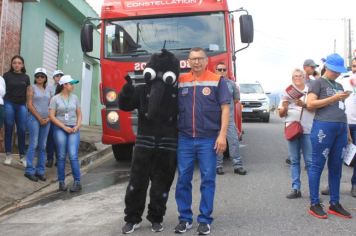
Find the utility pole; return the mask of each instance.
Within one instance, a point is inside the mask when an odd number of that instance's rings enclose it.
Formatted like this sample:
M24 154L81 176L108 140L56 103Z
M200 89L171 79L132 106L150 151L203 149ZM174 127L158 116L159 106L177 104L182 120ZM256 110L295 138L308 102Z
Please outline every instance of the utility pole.
M345 62L348 60L348 32L347 19L345 18L341 19L343 20L344 30L344 40L343 44L344 50L344 54L343 56L345 60ZM348 63L344 63L346 64L344 65L348 65Z

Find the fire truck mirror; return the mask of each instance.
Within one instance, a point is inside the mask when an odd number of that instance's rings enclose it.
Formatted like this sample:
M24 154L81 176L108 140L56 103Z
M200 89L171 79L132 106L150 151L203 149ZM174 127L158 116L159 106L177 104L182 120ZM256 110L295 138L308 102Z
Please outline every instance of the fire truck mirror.
M81 43L82 51L86 53L88 52L92 52L93 48L93 27L95 27L91 24L84 24L81 30Z
M240 26L241 43L252 43L253 41L254 33L253 20L251 15L241 15L239 18Z

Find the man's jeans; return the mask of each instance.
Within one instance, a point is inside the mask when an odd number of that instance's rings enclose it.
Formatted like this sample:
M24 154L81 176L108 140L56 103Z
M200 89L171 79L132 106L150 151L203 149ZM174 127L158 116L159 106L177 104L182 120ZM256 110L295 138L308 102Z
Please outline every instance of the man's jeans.
M309 187L311 204L319 204L319 191L320 179L326 160L328 164L328 180L330 192L330 204L334 204L339 202L340 179L341 179L343 158L343 152L347 144L347 124L340 122L327 122L314 120L311 132L312 154L312 164L308 173L309 177Z
M311 145L310 136L309 134L304 134L299 137L291 141L288 141L288 153L291 161L291 165L290 167L291 171L292 189L299 190L301 189L301 185L300 176L301 170L300 166L301 152L302 151L306 168L308 172L311 165L312 159L312 149Z
M57 155L56 146L54 141L54 137L53 130L55 125L52 123L50 123L50 127L48 135L46 148L47 156L47 160L53 160L54 156L54 153L56 153L56 158L58 159Z
M353 141L353 145L354 143L356 146L356 124L350 124L349 127L351 135ZM356 164L355 164L353 172L353 175L351 181L352 185L356 185Z
M36 174L40 175L44 175L45 171L46 148L46 144L49 128L49 123L43 126L41 126L39 121L30 113L28 117L29 139L29 145L26 156L26 168L25 173L32 175ZM33 162L35 155L37 149L38 153L38 159L37 164L35 169Z
M242 167L243 165L240 154L239 140L235 124L235 122L233 121L229 123L227 131L227 139L229 150L230 157L232 158L234 170L235 169ZM223 155L218 155L217 160L217 167L223 167Z
M19 154L21 155L25 155L25 137L27 117L28 112L25 104L16 104L6 100L4 102L4 112L5 136L5 149L6 153L12 153L12 137L14 124L16 123L17 134L18 138L18 142Z
M186 221L191 223L193 215L191 208L192 202L192 180L194 169L195 160L198 160L201 177L201 181L200 190L201 194L200 207L200 214L197 220L200 223L206 223L210 224L213 220L212 216L215 190L216 168L216 160L217 156L214 147L217 138L195 138L179 135L178 142L177 159L178 163L178 177L175 196L178 208L179 216L179 221Z
M58 182L64 182L65 178L65 164L66 160L65 159L67 154L68 154L71 166L72 172L73 177L75 181L80 182L80 168L78 158L78 152L80 140L80 132L78 131L74 133L68 133L59 127L54 125L54 138L56 146L58 153L57 167L58 177Z

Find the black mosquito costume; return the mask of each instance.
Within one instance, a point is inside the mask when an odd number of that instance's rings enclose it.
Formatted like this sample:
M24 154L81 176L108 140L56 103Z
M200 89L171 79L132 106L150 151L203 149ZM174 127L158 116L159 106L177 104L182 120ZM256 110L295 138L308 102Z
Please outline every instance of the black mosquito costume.
M164 49L161 53L152 55L143 72L146 84L133 87L130 77L126 77L127 82L123 88L119 98L119 108L125 111L131 111L138 108L138 129L134 151L130 176L130 180L126 191L125 202L126 206L125 211L125 222L137 223L142 221L142 216L145 206L146 194L149 183L151 180L150 197L147 219L151 222L161 223L166 210L166 204L171 185L174 178L176 166L177 130L177 116L178 112L177 97L177 82L179 74L179 61L173 54Z

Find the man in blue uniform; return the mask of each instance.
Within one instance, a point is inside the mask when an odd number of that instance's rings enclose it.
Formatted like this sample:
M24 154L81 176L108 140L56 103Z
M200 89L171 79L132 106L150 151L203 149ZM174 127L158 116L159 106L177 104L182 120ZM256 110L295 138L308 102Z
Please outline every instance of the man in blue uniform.
M178 177L176 189L176 198L179 214L179 223L175 229L175 233L183 233L192 227L193 215L191 208L192 200L192 180L194 169L194 164L196 160L198 161L201 175L201 189L200 213L197 220L199 224L198 233L202 235L206 235L210 233L210 226L213 220L212 216L215 188L217 155L223 153L226 148L226 138L229 116L229 105L231 96L226 83L220 76L207 70L208 60L206 53L202 48L192 48L189 54L189 63L191 67L191 71L179 78L178 91L179 114L178 125L178 148L177 153Z

